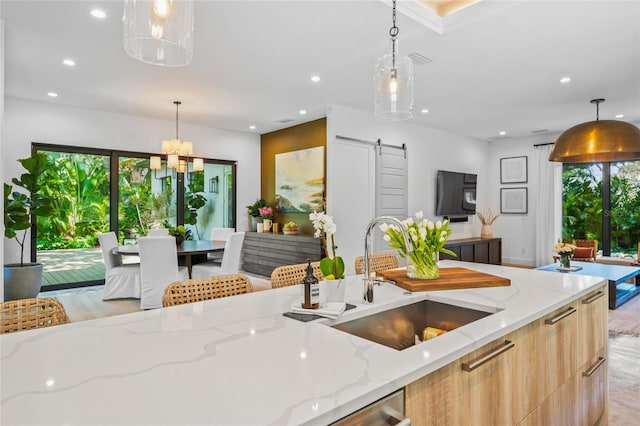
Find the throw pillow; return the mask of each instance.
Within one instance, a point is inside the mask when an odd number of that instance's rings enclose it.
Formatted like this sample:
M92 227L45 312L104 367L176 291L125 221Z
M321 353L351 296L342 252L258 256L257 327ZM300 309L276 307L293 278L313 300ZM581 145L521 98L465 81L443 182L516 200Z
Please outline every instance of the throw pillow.
M577 247L574 251L573 258L588 259L592 260L593 258L593 248L587 247Z

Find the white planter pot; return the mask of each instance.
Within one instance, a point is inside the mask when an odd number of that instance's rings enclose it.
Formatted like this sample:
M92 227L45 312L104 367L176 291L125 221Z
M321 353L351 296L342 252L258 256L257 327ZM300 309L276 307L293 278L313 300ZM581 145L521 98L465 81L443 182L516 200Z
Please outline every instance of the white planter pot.
M25 263L23 267L18 264L8 264L4 266L4 300L6 301L33 298L37 297L40 291L42 283L43 267L41 263Z

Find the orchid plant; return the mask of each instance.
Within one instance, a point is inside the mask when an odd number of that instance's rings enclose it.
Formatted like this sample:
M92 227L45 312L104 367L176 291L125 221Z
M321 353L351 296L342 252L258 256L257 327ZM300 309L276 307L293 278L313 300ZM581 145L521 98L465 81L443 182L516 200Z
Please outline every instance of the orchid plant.
M325 212L314 212L309 215L309 218L312 222L315 230L314 237L319 238L324 234L325 240L330 246L328 253L328 257L321 259L320 264L321 271L325 279L340 279L344 278L345 268L343 259L336 255L335 235L337 227L332 217L325 214Z

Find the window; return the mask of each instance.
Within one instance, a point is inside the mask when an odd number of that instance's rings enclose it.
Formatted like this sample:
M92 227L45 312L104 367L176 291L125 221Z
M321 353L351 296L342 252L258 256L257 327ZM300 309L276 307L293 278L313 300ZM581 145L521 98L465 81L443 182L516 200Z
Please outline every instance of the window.
M235 162L206 159L204 172L177 174L172 169L153 171L149 169L149 158L152 154L41 144L33 144L32 151L45 153L48 157L50 165L41 184L42 192L52 198L54 211L51 216L37 219L35 236L38 244L32 244L31 259L44 265L43 291L104 283L104 265L97 239L98 233L112 231L117 233L120 244L135 242L136 237L147 235L149 228L168 225L185 224L191 230L192 239L208 239L211 227L235 227Z
M640 161L628 161L626 162L579 164L565 164L563 170L563 239L596 239L604 256L630 256L636 254L640 235Z

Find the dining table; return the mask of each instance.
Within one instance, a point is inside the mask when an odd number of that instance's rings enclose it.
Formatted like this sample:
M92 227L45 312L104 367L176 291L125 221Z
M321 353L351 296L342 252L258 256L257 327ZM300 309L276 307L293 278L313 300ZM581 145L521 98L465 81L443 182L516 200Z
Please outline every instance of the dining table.
M179 258L184 258L184 263L188 269L189 279L192 275L192 266L194 263L199 263L200 257L206 262L206 253L221 252L225 250L226 241L222 240L185 240L180 244L176 244L177 254ZM139 244L130 244L116 247L112 250L113 254L126 255L139 255ZM205 255L203 257L198 255Z

